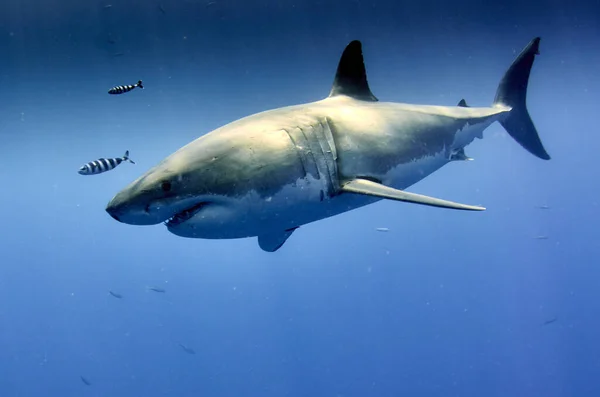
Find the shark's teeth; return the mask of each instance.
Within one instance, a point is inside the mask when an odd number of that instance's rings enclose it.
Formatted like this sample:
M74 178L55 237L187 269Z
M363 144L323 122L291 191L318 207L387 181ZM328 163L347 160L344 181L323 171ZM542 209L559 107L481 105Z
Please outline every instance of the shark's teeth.
M164 226L170 227L175 226L184 222L188 220L194 216L198 212L202 209L206 203L202 202L192 207L178 213L164 222Z

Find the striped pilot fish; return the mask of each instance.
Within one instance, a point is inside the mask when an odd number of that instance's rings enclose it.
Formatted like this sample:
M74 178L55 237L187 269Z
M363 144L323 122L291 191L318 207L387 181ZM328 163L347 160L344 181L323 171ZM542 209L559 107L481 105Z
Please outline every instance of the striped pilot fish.
M129 151L126 151L123 157L119 158L107 158L109 159L102 158L85 164L79 169L78 173L82 175L93 175L102 173L113 169L117 166L124 161L128 161L133 164L136 163L129 158Z
M139 80L136 84L132 85L122 85L113 87L107 91L109 92L107 93L115 95L120 94L131 91L132 90L137 87L144 88L142 84L142 80Z

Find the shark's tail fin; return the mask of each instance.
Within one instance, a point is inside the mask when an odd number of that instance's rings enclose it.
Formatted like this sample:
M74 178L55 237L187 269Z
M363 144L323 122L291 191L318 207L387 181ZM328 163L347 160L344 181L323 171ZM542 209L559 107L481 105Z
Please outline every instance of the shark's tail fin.
M135 162L130 159L129 156L129 151L127 150L122 158L123 161L129 161L130 163L135 164Z
M528 83L531 69L535 56L539 54L539 48L540 38L536 37L523 50L515 60L506 72L497 89L494 105L507 106L512 108L507 117L501 123L508 133L523 147L535 156L548 161L550 158L543 145L528 112L526 105L526 99Z

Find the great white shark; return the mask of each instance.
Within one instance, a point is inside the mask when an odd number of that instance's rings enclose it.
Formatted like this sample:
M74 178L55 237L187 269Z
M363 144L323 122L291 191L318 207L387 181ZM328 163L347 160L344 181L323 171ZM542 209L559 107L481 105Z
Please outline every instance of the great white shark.
M451 161L470 160L463 149L477 138L483 138L483 131L497 120L521 146L540 159L550 160L526 108L527 87L531 68L538 51L540 38L534 38L515 59L500 82L492 107L469 107L463 99L455 106L436 106L381 102L374 96L368 85L360 41L352 41L343 51L329 96L319 101L265 111L232 122L202 136L176 151L122 190L108 204L106 210L115 220L132 225L151 225L164 223L170 233L187 238L230 239L257 236L259 245L265 252L277 251L298 227L386 199L460 210L482 211L484 207L462 204L409 192L405 190Z

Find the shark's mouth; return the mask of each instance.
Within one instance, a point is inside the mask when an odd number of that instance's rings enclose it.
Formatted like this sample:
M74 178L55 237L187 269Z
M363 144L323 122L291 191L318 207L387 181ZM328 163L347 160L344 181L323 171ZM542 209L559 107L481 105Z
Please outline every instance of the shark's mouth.
M187 221L197 214L202 208L209 203L202 202L195 205L176 214L164 222L164 225L168 227L168 228L177 226Z

